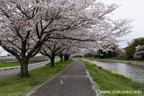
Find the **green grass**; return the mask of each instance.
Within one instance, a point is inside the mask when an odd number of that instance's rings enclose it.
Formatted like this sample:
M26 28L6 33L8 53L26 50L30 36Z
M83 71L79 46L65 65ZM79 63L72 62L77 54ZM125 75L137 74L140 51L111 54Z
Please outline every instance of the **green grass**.
M61 62L56 62L56 67L50 67L50 65L45 66L37 69L35 69L31 71L29 71L31 77L29 78L20 78L20 76L18 75L10 77L0 80L0 96L24 96L29 92L39 85L43 83L51 78L62 70L69 64L73 61L71 59L65 62L59 63Z
M0 63L0 68L6 67L19 66L21 65L18 63ZM28 63L31 64L35 64L33 63Z
M100 92L105 91L109 91L111 92L115 90L124 91L137 91L139 90L144 92L144 87L144 83L139 83L132 80L122 75L117 72L112 72L96 65L88 61L83 61L81 60L85 65L88 70L90 75L99 87L100 91ZM144 96L144 93L142 94L121 94L123 93L119 94L115 94L109 93L111 94L102 94L99 96Z

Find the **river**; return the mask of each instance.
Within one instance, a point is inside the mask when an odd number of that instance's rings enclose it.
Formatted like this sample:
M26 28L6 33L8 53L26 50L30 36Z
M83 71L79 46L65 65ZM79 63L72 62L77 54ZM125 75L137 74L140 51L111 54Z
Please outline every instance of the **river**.
M100 66L106 68L108 70L118 72L123 75L129 78L130 78L135 81L140 82L144 82L144 66L139 66L126 64L122 63L108 62L103 62L92 60L88 60L91 62L97 65L98 66Z

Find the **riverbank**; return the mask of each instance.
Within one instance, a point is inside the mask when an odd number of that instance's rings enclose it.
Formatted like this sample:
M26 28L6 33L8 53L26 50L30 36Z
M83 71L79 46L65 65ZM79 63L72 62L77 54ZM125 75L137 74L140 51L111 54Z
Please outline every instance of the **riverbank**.
M29 73L31 77L29 78L20 78L19 74L15 76L10 77L3 79L0 80L0 96L24 96L29 92L35 88L39 85L50 79L62 70L72 62L71 58L70 60L65 62L59 63L61 62L56 62L56 67L50 67L50 64L46 66L39 68L29 71Z
M102 94L99 96L144 96L144 93L141 92L144 92L144 83L141 83L133 81L133 80L126 77L122 75L117 72L113 72L109 71L104 68L100 67L95 64L92 63L88 61L84 61L80 59L78 60L80 60L84 63L86 67L89 72L90 76L92 77L94 82L96 82L96 83L98 86L100 90L100 91L98 92ZM135 93L136 92L138 93Z
M89 58L87 59L94 60L104 62L113 62L122 63L135 65L142 66L144 66L144 61L140 61L128 60L122 60L108 59L103 59L93 58Z

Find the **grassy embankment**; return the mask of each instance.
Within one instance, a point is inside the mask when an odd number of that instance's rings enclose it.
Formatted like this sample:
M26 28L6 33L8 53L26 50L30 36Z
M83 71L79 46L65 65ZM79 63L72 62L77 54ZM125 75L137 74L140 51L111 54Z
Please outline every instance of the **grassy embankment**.
M85 65L88 70L90 75L99 87L101 93L102 92L108 92L106 93L108 94L104 93L99 96L144 96L144 93L142 94L134 94L134 90L135 91L141 90L138 92L144 92L144 87L144 83L141 83L135 82L132 80L122 75L117 72L112 72L108 70L104 69L106 68L99 67L96 65L88 61L83 61L80 59ZM118 91L121 92L131 92L128 94L129 93L124 94L122 93L118 94L118 92L116 95L116 91L117 93ZM113 95L112 92L115 92Z
M20 66L20 64L18 63L0 63L0 68L11 67L16 66ZM29 63L29 65L31 64L35 64L33 63ZM3 70L7 70L9 69L5 69ZM2 71L1 68L0 71ZM12 67L11 69L13 69Z
M6 67L19 66L20 66L20 63L0 63L0 68ZM35 64L33 63L28 63L31 64Z
M56 67L50 67L50 65L45 66L40 68L35 69L31 71L29 71L31 77L29 78L20 78L19 74L15 76L10 77L0 80L0 96L23 96L25 95L39 85L50 79L55 75L65 68L68 65L73 61L71 59L65 62L60 63L59 61L57 62L56 63Z

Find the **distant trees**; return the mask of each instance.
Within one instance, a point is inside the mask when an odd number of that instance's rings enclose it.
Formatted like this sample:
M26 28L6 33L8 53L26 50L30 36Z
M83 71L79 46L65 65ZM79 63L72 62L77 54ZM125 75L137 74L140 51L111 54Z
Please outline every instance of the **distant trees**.
M115 57L118 55L118 46L116 45L110 46L112 45L106 45L108 46L103 46L102 49L99 49L96 54L95 57L102 58Z
M85 53L85 55L83 56L88 57L93 57L95 56L97 58L102 58L117 57L119 59L133 59L131 58L140 59L144 59L144 37L139 38L135 39L130 43L128 43L128 46L124 48L117 48L119 47L115 44L107 44L109 45L105 44L101 45L101 47L96 51L98 52L89 52Z
M100 48L96 51L92 51L94 50L86 52L84 55L86 57L90 57L103 58L116 57L117 57L120 50L119 51L118 45L114 44L110 44L106 45L101 46L101 48Z
M118 48L118 53L117 51L118 55L117 58L120 59L127 59L126 54L126 53L123 48Z
M134 58L139 59L144 59L144 45L140 45L136 47L136 51L134 55Z
M136 51L136 47L140 45L144 45L144 38L139 38L135 39L130 43L128 45L125 49L126 54L127 58L133 58L134 55Z
M136 46L129 45L129 46L125 48L125 50L127 58L133 58L133 56L136 50Z
M86 53L85 52L84 57L94 57L94 54L90 53Z

